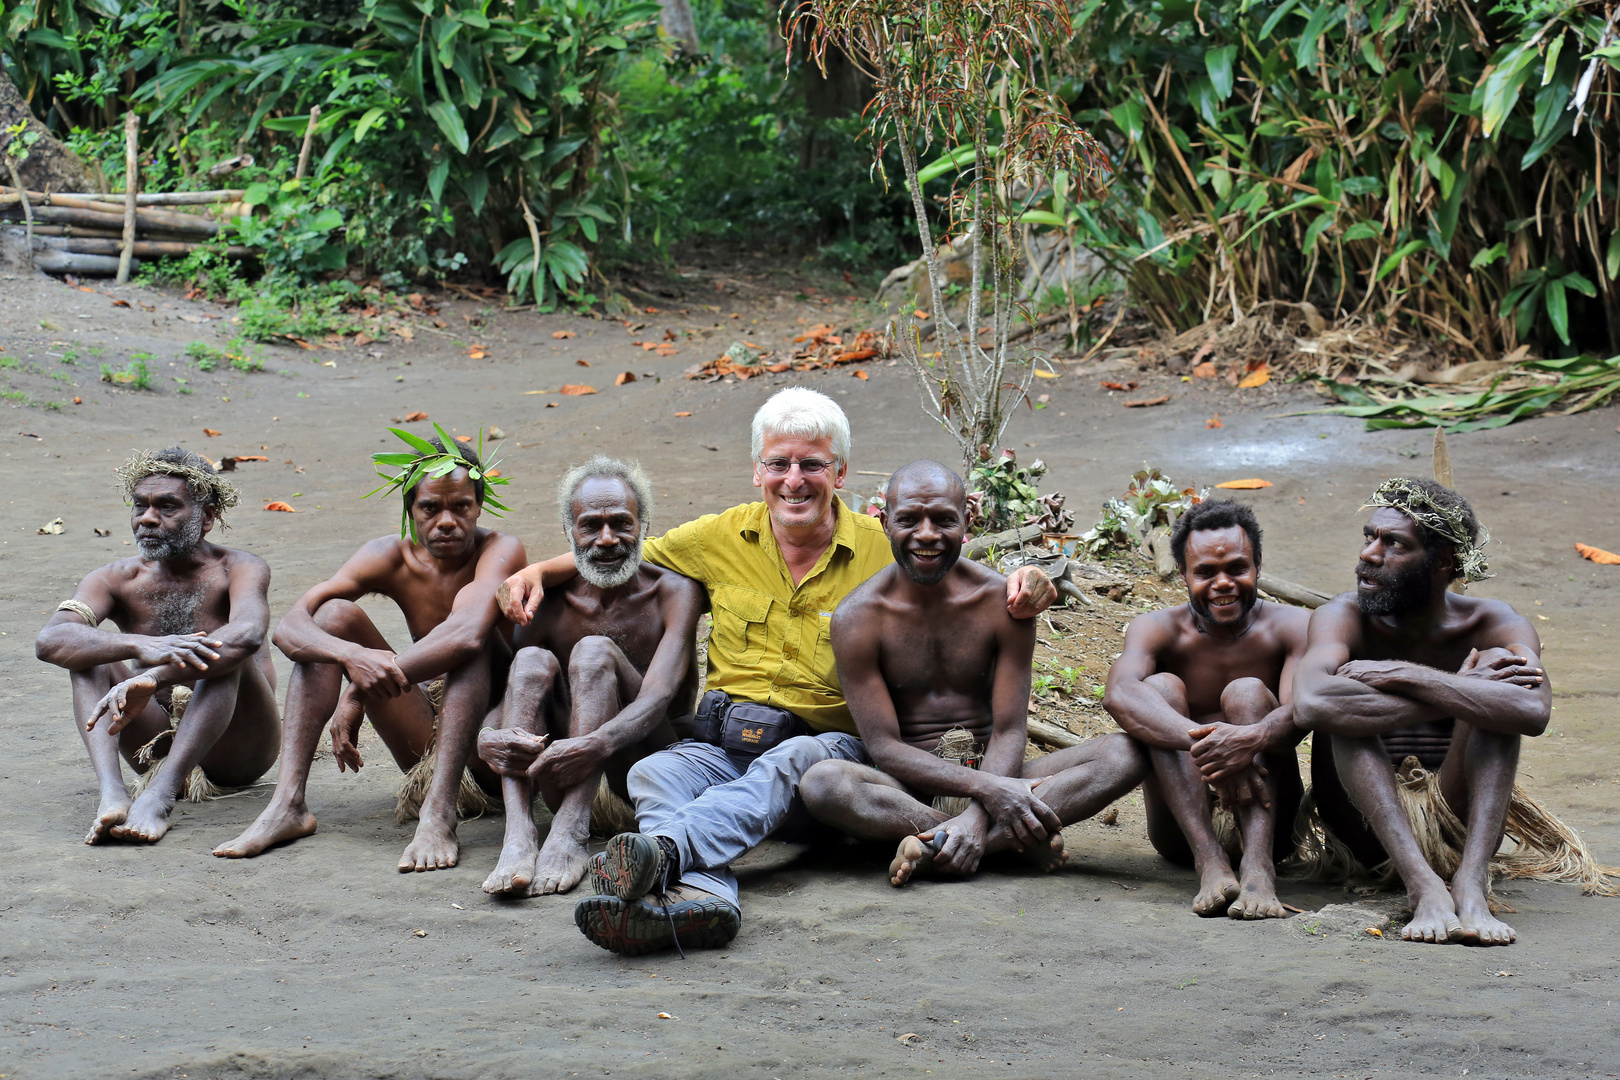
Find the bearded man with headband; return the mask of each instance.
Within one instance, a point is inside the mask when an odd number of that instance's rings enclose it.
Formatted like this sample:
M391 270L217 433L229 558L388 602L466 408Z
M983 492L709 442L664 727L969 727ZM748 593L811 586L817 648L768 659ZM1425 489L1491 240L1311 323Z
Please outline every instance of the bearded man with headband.
M692 716L698 684L694 634L704 607L703 588L689 578L641 560L653 508L650 482L639 465L598 456L571 470L558 486L559 512L578 574L545 593L532 621L514 633L515 652L501 709L503 726L481 731L477 752L501 776L506 812L505 838L499 862L483 886L486 892L519 896L564 893L584 877L593 802L604 774L612 791L628 801L627 770L648 754L668 747ZM537 787L555 816L542 848L531 809Z
M255 555L209 543L205 537L239 498L204 458L178 447L139 453L118 470L140 556L116 561L91 572L51 617L36 639L37 657L70 671L75 717L100 786L100 804L85 843L114 839L154 843L168 832L173 807L183 794L198 797L199 780L225 787L247 786L274 762L281 732L268 647L268 565ZM121 775L120 756L138 769L161 759L134 801ZM101 631L98 624L110 618L118 632Z
M1314 735L1312 765L1315 799L1323 824L1368 868L1389 860L1405 885L1414 915L1401 936L1410 941L1506 946L1517 938L1514 930L1490 914L1490 863L1501 841L1511 802L1522 737L1542 735L1550 719L1551 687L1541 667L1539 638L1530 623L1504 602L1463 596L1448 589L1454 581L1475 582L1488 576L1483 546L1489 537L1464 497L1428 479L1392 478L1380 486L1369 501L1355 593L1342 595L1312 613L1307 650L1294 680L1295 722ZM1466 837L1448 889L1402 803L1395 770L1410 758L1438 777L1436 798L1465 826Z

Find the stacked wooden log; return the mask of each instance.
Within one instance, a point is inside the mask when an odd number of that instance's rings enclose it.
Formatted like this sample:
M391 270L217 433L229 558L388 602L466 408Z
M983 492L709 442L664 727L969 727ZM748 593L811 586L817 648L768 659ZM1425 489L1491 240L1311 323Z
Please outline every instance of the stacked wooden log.
M125 232L127 202L125 194L23 192L0 184L0 224L25 224L31 217L36 266L49 273L115 274ZM141 193L135 198L133 258L184 257L219 235L222 225L231 218L250 216L251 208L241 201L245 191L232 189L206 192ZM225 249L229 258L245 259L253 256L252 249L234 244Z

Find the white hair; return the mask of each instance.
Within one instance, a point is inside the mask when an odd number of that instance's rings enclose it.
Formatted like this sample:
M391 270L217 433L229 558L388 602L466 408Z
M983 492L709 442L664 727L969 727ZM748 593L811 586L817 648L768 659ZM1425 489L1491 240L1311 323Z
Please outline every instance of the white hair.
M851 440L848 419L838 404L820 392L802 387L790 387L777 392L760 407L753 417L751 447L752 459L758 461L761 457L766 436L784 436L816 440L831 439L833 456L838 462L848 463Z
M583 464L573 467L561 480L557 488L559 516L566 534L571 534L574 526L573 500L578 490L586 480L599 477L617 479L629 488L637 504L637 517L643 537L647 534L653 511L653 500L650 481L638 462L617 460L597 454Z

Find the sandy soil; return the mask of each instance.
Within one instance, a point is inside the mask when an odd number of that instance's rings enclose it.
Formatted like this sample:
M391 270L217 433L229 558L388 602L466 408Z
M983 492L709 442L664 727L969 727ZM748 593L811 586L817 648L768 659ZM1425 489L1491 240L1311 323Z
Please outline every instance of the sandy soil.
M776 386L800 381L838 394L856 428L855 468L878 474L920 455L957 459L947 439L922 418L902 368L871 363L867 383L840 371L697 385L679 374L739 338L783 344L808 322L845 319L842 306L805 299L796 276L728 266L692 271L643 331L569 315L481 317L475 302L445 303L438 327L355 350L264 348L265 373L197 372L182 355L187 342L230 339L229 310L102 284L90 293L0 268L0 386L9 396L0 443L8 476L0 548L0 827L8 843L0 916L0 1077L290 1076L357 1077L934 1075L939 1076L1605 1076L1620 1073L1619 907L1569 886L1505 884L1520 944L1491 952L1411 945L1365 933L1399 915L1399 898L1284 882L1282 897L1308 914L1261 925L1199 920L1188 909L1194 878L1156 858L1141 832L1139 796L1124 799L1119 826L1072 829L1070 867L1048 878L1003 865L967 882L888 887L885 851L764 846L743 864L744 931L727 952L621 961L588 945L573 927L570 900L493 901L478 890L499 849L500 819L465 822L459 869L402 877L393 866L409 835L392 820L393 766L369 765L357 780L320 761L310 784L319 835L247 863L208 854L258 814L269 788L179 811L176 828L157 848L83 846L95 788L69 713L67 679L32 656L36 628L85 571L131 550L110 470L133 448L184 442L212 455L266 454L237 473L245 498L225 539L270 560L277 613L367 538L389 532L398 511L357 498L374 484L366 455L393 442L383 426L418 408L461 433L502 426L515 529L536 556L558 550L551 486L567 465L596 450L641 457L660 486L659 526L748 499L747 416ZM1620 570L1578 561L1573 540L1620 550L1620 418L1612 409L1453 439L1457 477L1495 533L1496 578L1478 589L1531 612L1543 634L1557 702L1552 731L1524 748L1524 783L1583 832L1604 861L1620 863L1620 745L1612 719L1620 699ZM1277 486L1251 495L1267 527L1267 569L1329 591L1348 585L1360 530L1355 509L1380 476L1428 469L1428 432L1364 433L1356 420L1282 415L1320 400L1276 387L1242 393L1158 375L1137 376L1169 405L1132 411L1098 386L1096 363L1043 386L1049 407L1017 419L1010 444L1046 460L1083 522L1146 460L1187 484L1261 475ZM160 378L139 393L98 381L98 369L145 352ZM661 358L632 344L670 328L679 352ZM596 385L594 397L529 394L569 382ZM273 498L298 505L298 515L260 511ZM399 618L378 608L389 633L403 636ZM60 515L62 535L35 532Z

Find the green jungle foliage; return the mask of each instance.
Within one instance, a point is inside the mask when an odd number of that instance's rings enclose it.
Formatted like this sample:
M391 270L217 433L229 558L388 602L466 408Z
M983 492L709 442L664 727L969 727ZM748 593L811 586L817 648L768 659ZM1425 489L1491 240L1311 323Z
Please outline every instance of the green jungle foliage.
M1614 13L1596 0L1501 0L1493 5L1451 0L1217 0L1079 0L1073 8L1072 81L1065 90L1079 118L1109 145L1118 171L1108 199L1076 205L1055 191L1049 222L1104 258L1158 324L1176 331L1271 300L1312 302L1331 319L1398 320L1493 359L1527 341L1553 354L1581 348L1620 352L1620 207L1616 96L1620 64Z

